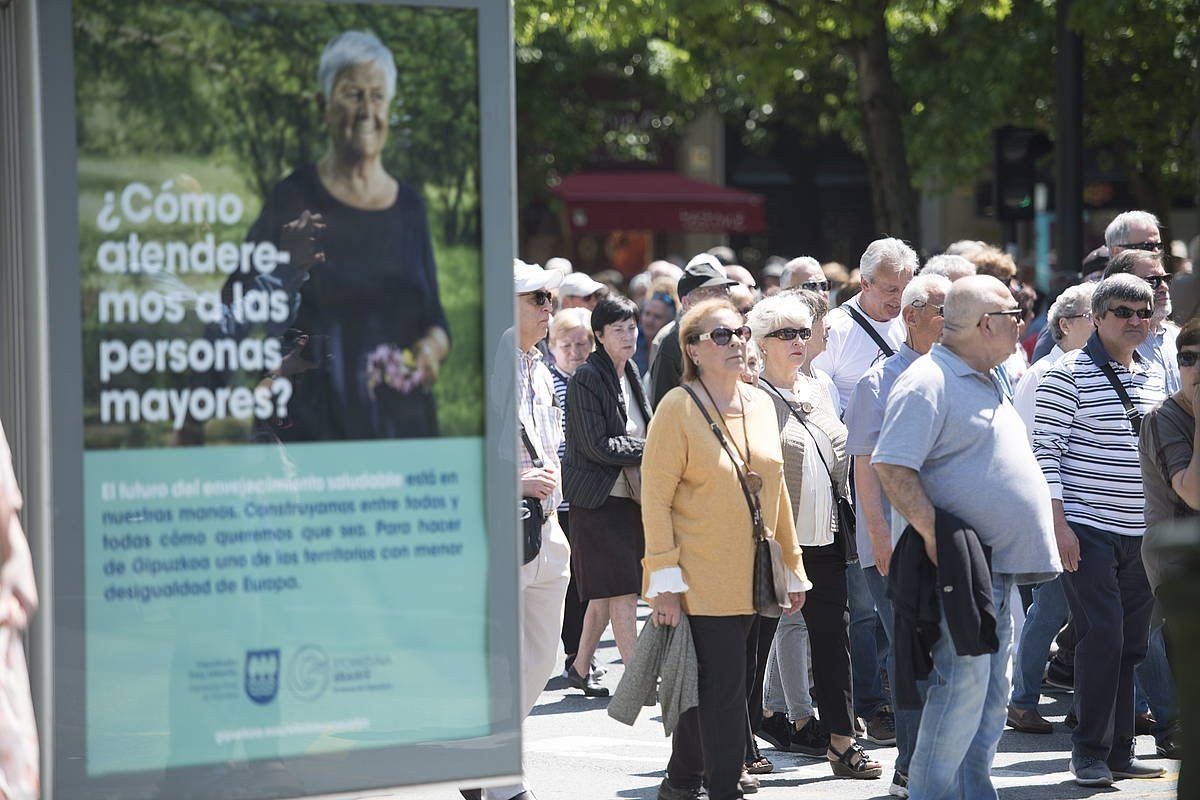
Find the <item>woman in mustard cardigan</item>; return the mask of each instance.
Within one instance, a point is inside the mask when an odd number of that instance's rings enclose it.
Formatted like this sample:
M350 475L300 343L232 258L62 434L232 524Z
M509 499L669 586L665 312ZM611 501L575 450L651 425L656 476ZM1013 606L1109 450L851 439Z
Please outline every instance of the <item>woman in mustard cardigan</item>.
M755 614L751 590L755 543L750 513L738 474L758 491L764 525L780 544L789 573L790 614L799 609L809 588L796 539L790 501L783 477L783 460L774 405L765 393L740 381L749 331L735 307L726 300L710 300L693 307L679 323L684 385L665 394L650 424L642 462L645 596L653 604L652 623L675 626L682 611L688 614L700 671L699 706L683 714L674 733L672 752L658 800L694 800L705 783L710 800L734 800L742 796L739 787L746 744L746 639ZM730 452L723 448L687 388L693 391L724 435Z

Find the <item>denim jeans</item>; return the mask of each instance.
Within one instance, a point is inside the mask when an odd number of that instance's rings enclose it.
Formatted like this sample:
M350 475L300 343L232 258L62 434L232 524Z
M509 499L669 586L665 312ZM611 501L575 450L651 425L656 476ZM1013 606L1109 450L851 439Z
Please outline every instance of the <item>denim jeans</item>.
M1011 590L1014 582L1011 575L993 574L993 601L996 607L998 647L997 653L974 656L957 656L944 614L940 624L941 636L933 649L934 670L938 679L928 687L920 728L910 766L908 786L912 800L996 800L997 792L991 781L990 770L1006 720L1006 706L1010 691L1008 668L1012 642Z
M786 713L788 719L793 722L814 716L810 676L809 634L802 614L784 614L781 618L768 656L764 687L763 708L774 713Z
M889 649L886 636L882 633L876 606L860 565L856 563L847 566L846 574L850 617L850 644L854 711L856 715L868 720L883 706L889 703L884 695L881 673Z
M1161 609L1156 602L1153 610L1147 653L1144 661L1135 669L1135 681L1138 694L1136 708L1137 714L1149 710L1154 714L1155 722L1151 730L1157 742L1162 743L1174 729L1178 715L1175 684L1167 654L1163 633L1164 620Z
M1033 594L1033 603L1027 614L1014 657L1013 688L1011 702L1013 706L1027 710L1036 710L1040 697L1042 680L1052 642L1066 623L1068 612L1068 606L1061 580L1056 578L1035 587Z
M921 709L900 709L891 698L895 716L897 747L896 769L907 775L921 719ZM881 575L874 566L862 570L872 595L882 624L890 643L893 637L894 614L891 600L887 597L888 578ZM896 686L894 650L889 645L887 663L887 667L891 685ZM918 681L918 691L923 694L926 688L927 681Z

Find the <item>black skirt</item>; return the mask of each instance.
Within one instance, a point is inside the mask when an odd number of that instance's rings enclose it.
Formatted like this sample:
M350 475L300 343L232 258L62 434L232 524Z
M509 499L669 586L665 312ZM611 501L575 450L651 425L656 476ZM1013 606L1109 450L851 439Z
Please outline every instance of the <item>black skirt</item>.
M589 509L573 506L570 510L570 520L572 555L572 568L581 600L585 601L640 593L642 585L642 561L645 547L640 505L631 499L611 496L599 508Z

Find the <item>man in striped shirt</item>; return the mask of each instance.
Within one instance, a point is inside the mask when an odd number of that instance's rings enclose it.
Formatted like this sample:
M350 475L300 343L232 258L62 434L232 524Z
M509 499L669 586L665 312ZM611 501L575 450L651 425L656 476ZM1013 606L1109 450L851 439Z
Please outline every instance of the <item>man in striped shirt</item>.
M1133 275L1119 274L1101 281L1096 288L1090 305L1096 330L1084 348L1066 356L1046 374L1036 392L1033 448L1050 488L1056 537L1064 569L1064 586L1079 634L1075 663L1075 709L1079 722L1073 734L1072 772L1081 786L1108 786L1115 778L1156 777L1164 770L1133 758L1134 714L1134 668L1145 658L1153 600L1140 554L1145 504L1138 451L1140 418L1165 398L1163 370L1136 352L1150 328L1154 297L1149 284Z

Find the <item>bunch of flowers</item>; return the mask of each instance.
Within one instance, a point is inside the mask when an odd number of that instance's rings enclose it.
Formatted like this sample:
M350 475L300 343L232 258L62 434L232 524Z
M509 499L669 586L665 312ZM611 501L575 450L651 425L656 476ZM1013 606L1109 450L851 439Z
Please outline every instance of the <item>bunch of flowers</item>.
M420 385L423 378L423 371L416 366L415 356L411 350L388 344L380 344L368 355L366 364L367 384L370 398L374 400L377 387L385 385L402 394L407 394Z

